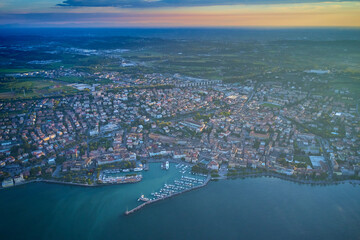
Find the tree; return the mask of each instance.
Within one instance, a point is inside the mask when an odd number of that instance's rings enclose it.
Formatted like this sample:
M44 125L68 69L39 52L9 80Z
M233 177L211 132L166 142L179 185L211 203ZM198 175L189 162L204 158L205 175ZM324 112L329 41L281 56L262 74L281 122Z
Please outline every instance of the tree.
M260 142L257 140L256 140L253 146L255 149L258 149L260 145Z
M35 168L31 168L30 171L31 176L36 176L39 171L41 171L41 167L33 167Z
M90 180L88 177L87 182L87 184L90 185L92 184L91 178Z

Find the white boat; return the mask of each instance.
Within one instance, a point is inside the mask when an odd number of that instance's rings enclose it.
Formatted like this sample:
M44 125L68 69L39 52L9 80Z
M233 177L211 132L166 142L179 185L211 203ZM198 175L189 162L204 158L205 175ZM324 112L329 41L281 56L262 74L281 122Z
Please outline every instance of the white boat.
M137 200L140 201L146 202L150 200L149 198L144 197L144 195L140 195L142 196Z
M169 168L169 161L165 161L167 162L163 162L161 165L161 168L165 170L168 170Z

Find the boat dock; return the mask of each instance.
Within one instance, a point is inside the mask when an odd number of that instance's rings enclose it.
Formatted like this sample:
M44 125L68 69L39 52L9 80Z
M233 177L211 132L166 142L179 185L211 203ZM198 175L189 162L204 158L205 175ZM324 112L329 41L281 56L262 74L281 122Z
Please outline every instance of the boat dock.
M147 205L169 198L179 195L183 193L187 192L203 187L207 185L211 178L209 175L206 180L205 180L203 184L195 186L191 188L178 192L173 193L166 196L150 200L146 202L145 202L138 206L130 210L125 211L124 215L129 215L139 210Z
M144 164L144 169L145 171L149 171L149 163L145 163L147 164Z

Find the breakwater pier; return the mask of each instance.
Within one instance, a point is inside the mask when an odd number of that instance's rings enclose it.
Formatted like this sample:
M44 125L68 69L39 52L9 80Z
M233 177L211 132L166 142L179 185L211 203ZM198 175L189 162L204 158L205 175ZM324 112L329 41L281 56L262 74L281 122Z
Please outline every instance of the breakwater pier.
M178 192L170 194L166 196L150 200L141 204L136 207L129 210L125 211L124 215L129 215L139 210L148 205L170 198L196 189L201 188L207 185L211 178L209 175L204 182L203 184L195 186L191 188Z

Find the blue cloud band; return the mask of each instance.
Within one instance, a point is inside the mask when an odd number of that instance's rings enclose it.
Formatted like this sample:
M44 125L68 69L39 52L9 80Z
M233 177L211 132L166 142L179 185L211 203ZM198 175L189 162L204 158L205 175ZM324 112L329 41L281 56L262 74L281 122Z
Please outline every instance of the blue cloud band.
M331 2L359 2L360 0L344 0L346 1L338 0L66 0L61 3L57 6L70 7L110 7L133 8L147 8L170 7L183 7L204 6L227 5L246 4L246 5L269 4L278 4L301 3L308 3Z

